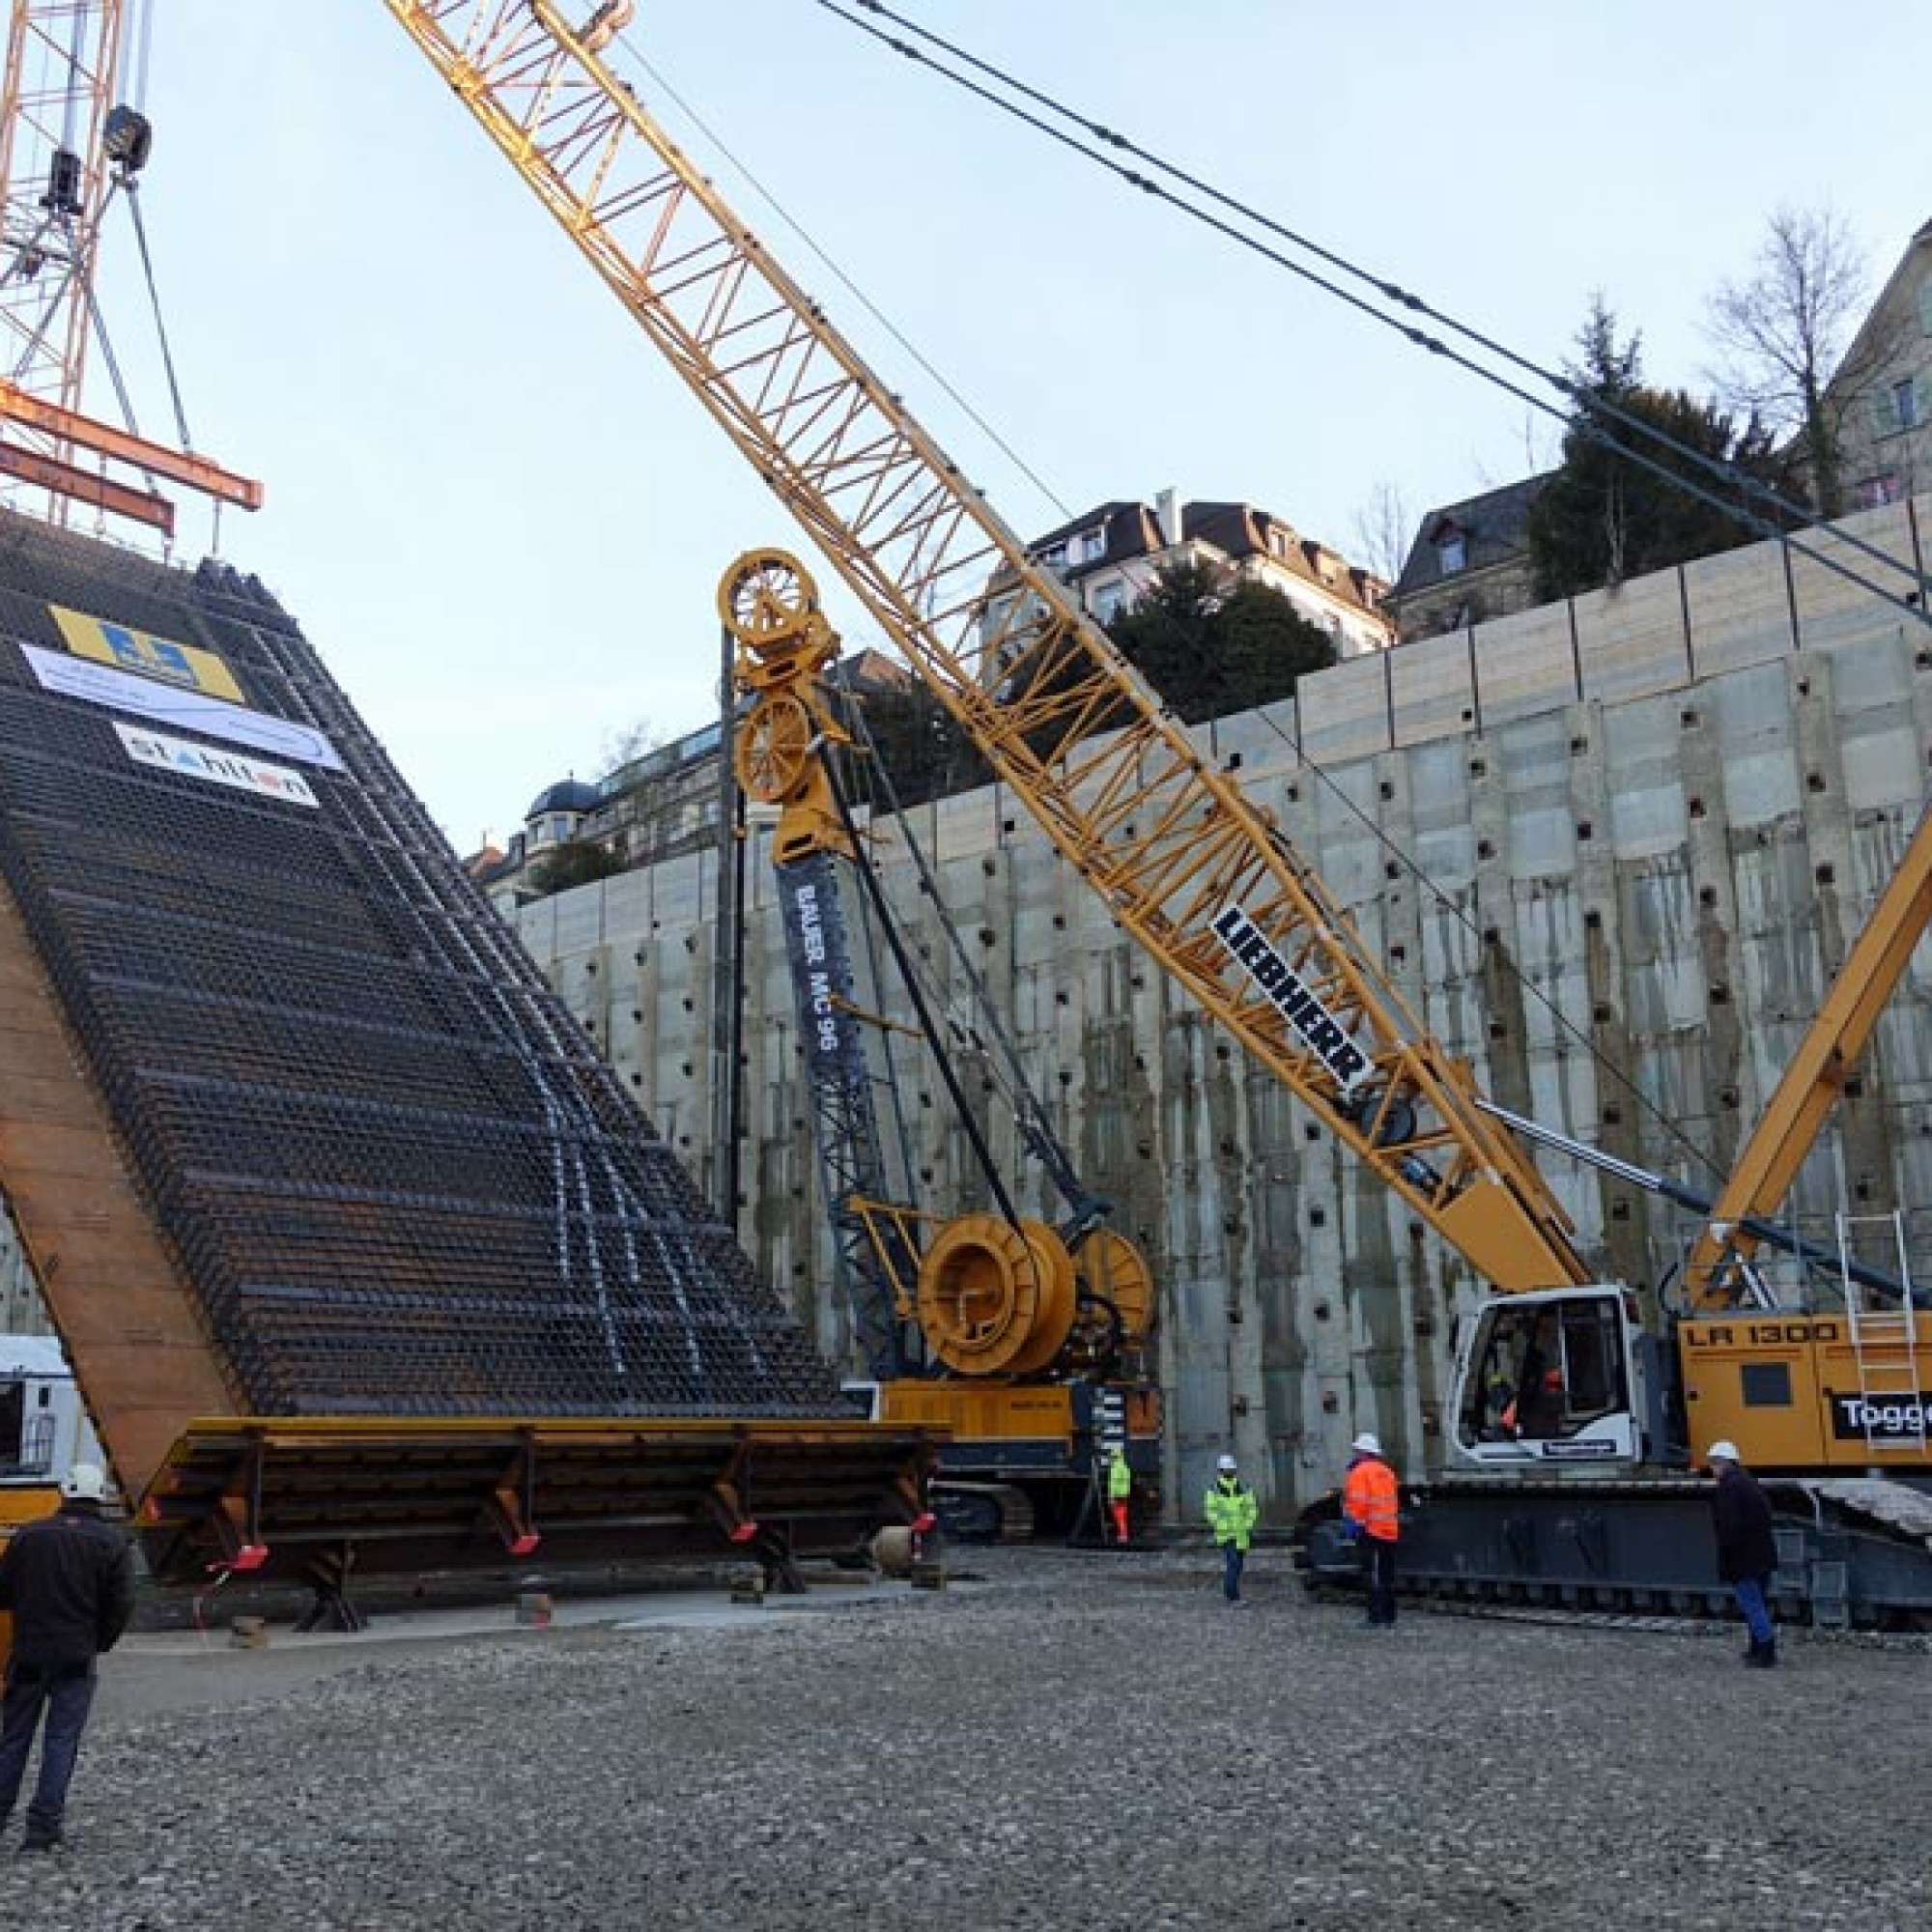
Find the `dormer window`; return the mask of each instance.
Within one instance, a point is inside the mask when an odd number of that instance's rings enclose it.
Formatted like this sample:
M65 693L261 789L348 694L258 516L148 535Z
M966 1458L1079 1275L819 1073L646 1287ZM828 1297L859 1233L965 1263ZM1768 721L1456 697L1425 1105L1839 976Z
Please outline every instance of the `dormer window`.
M1461 529L1451 526L1445 526L1437 534L1435 542L1439 573L1444 576L1459 574L1467 568L1467 552L1465 535Z
M1070 565L1077 566L1101 560L1106 554L1106 539L1104 527L1096 527L1080 533L1071 539L1067 547L1067 560Z

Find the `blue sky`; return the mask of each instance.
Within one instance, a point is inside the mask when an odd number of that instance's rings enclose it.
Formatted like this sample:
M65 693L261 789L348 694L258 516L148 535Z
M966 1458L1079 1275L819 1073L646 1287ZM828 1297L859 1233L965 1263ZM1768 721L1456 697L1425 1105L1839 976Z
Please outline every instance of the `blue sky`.
M596 775L614 737L641 724L667 736L715 716L716 579L743 548L800 542L785 518L375 0L172 0L156 9L145 102L157 135L141 194L195 446L267 482L266 509L223 517L218 548L290 606L460 850L515 821L553 778ZM1642 334L1650 378L1695 384L1711 352L1699 329L1709 291L1747 269L1774 206L1829 202L1854 226L1881 276L1932 210L1920 129L1932 21L1920 0L1870 0L1838 15L1790 0L1326 7L1264 0L899 0L899 9L1546 363L1563 360L1595 291ZM1182 494L1261 503L1347 552L1378 489L1393 485L1415 514L1549 461L1556 436L1522 409L968 100L806 0L640 0L630 42L1052 490L1047 497L944 398L674 107L666 124L1023 533L1105 498ZM169 422L128 229L111 225L102 303L151 434ZM207 511L187 506L177 554L190 562L214 543ZM620 52L615 62L653 104L655 89Z

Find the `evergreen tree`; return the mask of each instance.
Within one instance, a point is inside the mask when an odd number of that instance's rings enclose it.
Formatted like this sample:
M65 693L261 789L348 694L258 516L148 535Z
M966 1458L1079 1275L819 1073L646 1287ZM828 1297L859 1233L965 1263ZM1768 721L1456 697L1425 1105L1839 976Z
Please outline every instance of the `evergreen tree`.
M1225 588L1223 575L1208 561L1188 557L1158 572L1146 597L1108 624L1109 636L1182 720L1191 724L1265 704L1292 694L1302 673L1334 664L1337 653L1328 632L1305 618L1279 589L1245 578Z
M526 884L540 897L617 874L624 868L620 855L595 840L575 839L561 842L529 867Z
M1747 492L1622 419L1630 416L1660 431L1672 441L1763 482L1779 483L1782 469L1769 437L1753 419L1740 431L1727 414L1685 391L1653 389L1640 382L1639 337L1618 342L1614 317L1599 300L1579 336L1582 361L1569 372L1580 393L1563 446L1563 463L1529 510L1527 539L1536 593L1547 602L1751 542L1756 533L1725 505L1744 505ZM1669 472L1664 477L1629 460L1628 448ZM1714 504L1669 477L1677 477L1721 502Z

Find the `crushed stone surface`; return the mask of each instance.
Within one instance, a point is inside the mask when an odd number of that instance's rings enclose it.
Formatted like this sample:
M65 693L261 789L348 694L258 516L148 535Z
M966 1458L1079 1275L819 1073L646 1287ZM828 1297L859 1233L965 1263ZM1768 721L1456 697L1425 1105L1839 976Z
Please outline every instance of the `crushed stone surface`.
M245 1926L252 1930L737 1927L1325 1928L1909 1928L1932 1923L1922 1841L1922 1776L1932 1662L1922 1648L1787 1642L1777 1671L1745 1671L1738 1634L1578 1629L1407 1612L1393 1633L1363 1628L1352 1605L1311 1603L1271 1552L1259 1556L1247 1604L1224 1605L1211 1552L1093 1553L957 1550L948 1589L814 1592L803 1613L615 1627L584 1625L410 1640L392 1632L299 1652L275 1632L267 1650L128 1648L109 1659L73 1791L64 1854L14 1861L18 1816L0 1849L5 1923L48 1932Z

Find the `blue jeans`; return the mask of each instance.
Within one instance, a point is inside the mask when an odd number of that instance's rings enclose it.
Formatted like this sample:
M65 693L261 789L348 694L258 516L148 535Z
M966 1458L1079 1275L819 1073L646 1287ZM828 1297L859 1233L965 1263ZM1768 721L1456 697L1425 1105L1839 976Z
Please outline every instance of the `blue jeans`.
M38 1667L16 1663L10 1670L0 1713L0 1825L11 1815L21 1786L34 1738L44 1711L45 1719L37 1786L26 1815L28 1840L57 1839L61 1832L68 1790L97 1684L92 1665ZM71 1675L54 1675L55 1669L78 1671Z
M1240 1600L1245 1552L1236 1543L1230 1542L1222 1546L1224 1556L1224 1594L1229 1603Z
M1768 1643L1775 1639L1775 1627L1765 1598L1763 1578L1748 1578L1733 1582L1732 1589L1754 1643Z

